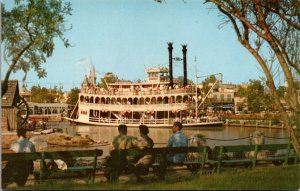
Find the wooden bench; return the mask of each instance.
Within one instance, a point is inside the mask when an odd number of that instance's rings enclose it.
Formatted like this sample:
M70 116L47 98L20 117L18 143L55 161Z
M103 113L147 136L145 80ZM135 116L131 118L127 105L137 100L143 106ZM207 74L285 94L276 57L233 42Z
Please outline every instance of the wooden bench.
M207 161L212 167L214 172L220 172L221 166L236 165L243 165L250 168L254 168L258 162L266 161L270 161L276 164L276 161L284 160L283 164L287 164L289 159L294 159L294 163L296 163L298 159L297 156L290 156L291 144L288 144L274 144L252 145L242 145L222 146L218 146L213 149L213 153L211 157ZM280 150L285 149L285 153L282 155L276 155L276 151Z
M204 166L206 162L207 154L209 147L207 146L201 146L199 147L171 147L153 148L148 151L150 153L154 156L155 160L155 161L152 165L152 167L154 175L159 175L157 176L162 177L166 174L166 170L170 167L177 166L187 166L190 171L194 174L195 173L202 173L203 169ZM186 154L185 159L182 163L172 163L167 161L167 155L172 155L174 154Z
M107 174L107 179L111 182L116 182L119 176L123 173L125 169L129 169L125 165L134 166L129 162L124 161L126 157L137 155L146 155L151 154L154 158L154 163L150 166L153 170L154 175L156 175L161 178L165 176L168 167L175 166L187 166L189 170L193 173L202 172L203 167L204 167L207 155L208 147L204 146L205 147L172 147L152 148L148 148L142 151L136 149L120 150L111 152L111 155L108 163L104 168L104 172L107 168L107 172L104 173ZM181 163L173 163L167 162L166 156L170 154L178 154L183 153L187 154L185 160Z
M84 173L87 177L87 182L91 182L94 183L95 176L96 170L100 169L97 163L97 158L103 154L102 150L94 149L96 150L87 150L65 151L51 151L47 152L25 153L2 153L2 161L9 161L36 160L40 160L40 169L35 169L33 172L38 183L40 183L49 177L49 175L55 174L75 172L76 173ZM89 164L84 166L68 166L66 170L59 170L61 169L51 170L47 169L46 164L46 160L52 161L55 160L60 159L64 161L67 161L71 159L81 158L84 157L89 157L93 161Z
M285 165L289 163L291 163L296 164L298 161L298 155L296 155L293 148L291 143L287 144L268 144L258 145L258 153L256 159L257 157L257 162L266 162L271 161L274 165L278 165L282 164Z

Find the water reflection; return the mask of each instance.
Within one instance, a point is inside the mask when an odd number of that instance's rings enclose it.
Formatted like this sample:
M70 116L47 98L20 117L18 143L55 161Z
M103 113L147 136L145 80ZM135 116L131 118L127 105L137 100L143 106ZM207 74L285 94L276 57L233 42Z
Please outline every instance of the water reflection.
M202 134L206 136L207 140L207 144L212 147L219 145L228 145L249 144L249 136L253 131L257 130L265 134L265 143L287 143L289 139L282 139L288 137L288 134L286 130L278 129L259 128L243 127L233 127L229 126L221 129L215 130L206 130L200 129L190 130L182 130L184 134L190 137L195 134ZM113 139L118 133L117 127L111 127L87 126L80 125L78 126L67 125L63 128L65 133L72 134L80 134L82 137L87 135L96 141L100 141L105 140L110 143ZM171 129L155 128L150 128L149 131L149 136L153 139L155 144L154 147L160 147L166 145L167 142L172 133ZM138 128L128 128L128 135L135 136L139 136Z

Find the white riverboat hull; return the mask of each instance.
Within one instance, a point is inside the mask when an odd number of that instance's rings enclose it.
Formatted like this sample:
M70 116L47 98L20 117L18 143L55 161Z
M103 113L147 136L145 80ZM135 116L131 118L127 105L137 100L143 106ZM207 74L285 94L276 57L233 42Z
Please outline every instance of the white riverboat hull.
M92 125L96 126L109 127L117 127L121 124L126 124L128 128L129 127L139 127L140 124L136 123L135 124L123 122L118 123L114 123L96 122L89 122L81 121L77 119L67 118L69 117L64 117L64 118L72 123L79 124ZM222 128L223 126L223 121L215 121L213 122L209 122L191 123L183 123L183 127L186 128ZM142 123L150 128L171 128L172 126L172 124L164 124L146 123Z

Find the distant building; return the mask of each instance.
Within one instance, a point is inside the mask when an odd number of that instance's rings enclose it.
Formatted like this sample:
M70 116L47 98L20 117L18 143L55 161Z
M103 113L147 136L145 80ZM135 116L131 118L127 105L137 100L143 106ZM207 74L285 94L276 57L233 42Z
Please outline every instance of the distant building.
M220 84L214 88L212 93L208 96L208 99L210 99L210 103L211 103L215 110L227 111L231 111L233 112L235 107L234 100L234 98L236 90L236 85L232 84Z
M40 115L49 116L54 115L63 114L63 113L68 111L68 108L69 104L63 103L40 103L28 102L29 109L29 113L31 116L34 115Z
M17 130L17 113L18 109L17 106L20 101L19 91L18 80L9 80L8 83L8 88L6 92L1 98L2 103L1 107L2 113L2 122L1 124L2 132Z
M26 85L27 84L23 83L22 87L19 93L21 97L22 97L28 102L32 101L31 100L31 93L27 90Z

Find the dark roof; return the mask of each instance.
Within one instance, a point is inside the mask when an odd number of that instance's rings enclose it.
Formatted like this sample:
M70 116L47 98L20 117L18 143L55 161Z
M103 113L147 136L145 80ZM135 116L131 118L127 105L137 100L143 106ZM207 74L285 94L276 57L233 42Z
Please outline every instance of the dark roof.
M19 101L19 93L18 80L9 80L8 83L8 88L6 92L1 99L2 104L1 104L3 108L8 107L12 107L16 106L16 105Z

